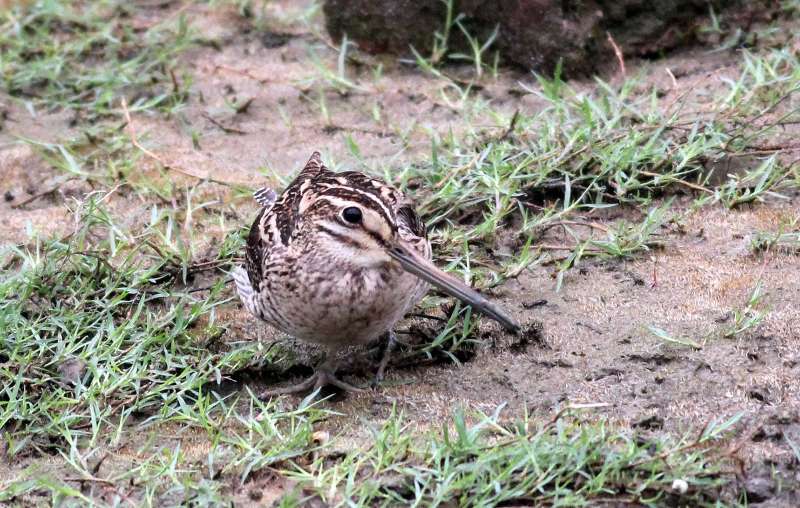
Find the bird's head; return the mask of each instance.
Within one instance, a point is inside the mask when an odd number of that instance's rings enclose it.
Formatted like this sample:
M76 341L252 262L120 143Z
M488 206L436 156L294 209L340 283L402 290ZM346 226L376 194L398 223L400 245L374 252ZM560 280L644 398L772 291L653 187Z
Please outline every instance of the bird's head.
M315 239L308 247L321 250L331 262L366 269L401 269L421 279L494 319L513 332L519 331L519 325L501 309L469 286L438 268L429 258L429 249L425 227L407 199L393 187L358 172L333 173L326 169L315 152L307 168L314 164L318 169L305 184L300 185L302 194L297 209L306 235Z
M388 249L399 241L398 229L393 212L384 205L376 202L377 198L367 197L359 192L342 188L333 188L317 194L306 203L301 202L300 211L305 220L304 228L315 236L314 248L318 248L331 258L338 262L363 268L376 268L393 263L388 253Z

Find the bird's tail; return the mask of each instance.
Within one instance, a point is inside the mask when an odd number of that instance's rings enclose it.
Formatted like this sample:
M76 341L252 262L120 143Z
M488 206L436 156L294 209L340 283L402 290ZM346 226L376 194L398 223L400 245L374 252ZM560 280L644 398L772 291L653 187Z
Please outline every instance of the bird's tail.
M239 297L246 309L251 313L257 315L255 301L255 292L247 271L241 266L237 266L231 273L236 286Z

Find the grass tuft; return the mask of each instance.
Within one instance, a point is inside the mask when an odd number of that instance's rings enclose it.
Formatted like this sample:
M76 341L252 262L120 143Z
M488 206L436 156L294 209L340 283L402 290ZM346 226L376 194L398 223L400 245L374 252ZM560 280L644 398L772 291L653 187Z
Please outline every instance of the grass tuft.
M75 110L81 120L90 121L113 114L121 97L128 97L133 111L157 109L168 111L180 106L187 96L187 79L178 79L174 62L177 56L193 43L183 16L154 24L136 17L138 7L116 0L103 0L95 2L68 2L60 0L20 2L0 13L0 81L4 90L29 105L30 109L42 107L47 109L62 108Z
M224 280L217 281L204 296L181 288L193 274L191 266L176 256L164 255L171 250L159 222L134 235L119 226L99 204L99 198L92 198L78 210L78 230L64 238L35 243L31 248L13 247L6 255L0 290L0 426L10 454L17 454L32 448L45 451L67 436L96 440L109 425L120 425L134 415L156 414L164 408L198 396L200 387L250 363L261 347L257 343L210 353L208 344L225 331L215 321L215 309L226 300L223 296Z
M324 456L308 466L290 473L308 497L318 497L325 503L340 503L358 506L393 505L416 506L440 506L452 503L471 506L501 506L509 504L579 506L608 502L655 506L676 502L684 505L713 506L729 480L726 459L713 451L740 417L711 421L698 435L677 440L634 437L609 425L566 417L564 410L547 423L536 423L527 416L512 422L501 421L499 410L491 415L480 414L468 419L463 412L456 412L440 432L432 432L420 441L402 416L393 412L381 428L374 429L370 447L347 453L333 464ZM682 496L671 489L675 479L686 481L690 488Z

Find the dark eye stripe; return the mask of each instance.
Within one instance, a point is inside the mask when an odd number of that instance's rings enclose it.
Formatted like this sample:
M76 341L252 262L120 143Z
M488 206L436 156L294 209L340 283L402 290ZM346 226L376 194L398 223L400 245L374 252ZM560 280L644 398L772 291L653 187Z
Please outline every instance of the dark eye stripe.
M381 214L385 221L394 228L394 223L393 214L388 206L377 197L371 193L363 192L355 189L342 187L335 187L331 186L320 195L320 198L323 199L327 196L333 197L343 201L348 201L377 212Z
M387 244L381 236L377 233L372 231L365 228L362 229L379 245L383 247L387 247Z
M329 235L338 241L356 247L362 248L361 244L352 238L346 235L340 233L328 227L323 224L319 224L317 227L319 231L321 231Z

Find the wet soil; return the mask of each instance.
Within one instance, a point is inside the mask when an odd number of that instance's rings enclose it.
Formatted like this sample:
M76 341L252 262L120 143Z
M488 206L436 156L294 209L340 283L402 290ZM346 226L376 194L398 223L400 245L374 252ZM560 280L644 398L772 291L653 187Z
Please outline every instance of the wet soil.
M555 266L538 264L492 292L531 332L530 341L506 335L489 322L481 324L482 344L463 363L433 362L416 366L393 365L380 391L334 399L329 405L342 414L334 425L346 429L340 439L357 443L368 437L363 421L381 421L395 404L420 428L435 426L458 406L490 412L503 403L510 418L526 410L543 419L567 403L607 403L594 416L631 427L635 432L681 434L716 419L744 413L737 427L750 499L771 506L796 505L800 470L786 439L800 441L800 255L784 252L752 253L748 246L752 235L799 216L800 197L731 210L711 205L688 215L681 227L663 228L664 248L628 261L587 261L566 275L561 291L555 292ZM378 78L365 68L354 70L364 90L324 91L325 111L311 79L320 79L314 59L335 69L336 51L303 22L284 22L259 30L230 10L197 5L187 9L192 25L210 42L182 58L193 77L188 105L172 119L135 115L135 126L147 147L162 158L195 174L255 188L298 170L313 150L320 150L331 167L391 171L428 155L430 134L468 136L473 128L496 128L491 118L464 120L465 110L442 82L398 62L386 60ZM51 142L72 135L66 114L41 112L35 118L10 97L0 97L7 114L0 132L0 195L0 237L4 243L26 242L28 227L47 235L67 233L73 225L68 212L71 196L79 197L92 189L81 183L58 184L63 174L47 165L31 146L17 143L17 135ZM645 83L662 87L663 101L688 100L699 110L723 89L723 78L735 75L738 56L732 52L709 53L698 49L653 62L628 62L628 73L641 72ZM535 87L533 76L504 70L476 96L504 113L536 111L543 103L533 95L520 93L520 82ZM736 309L742 308L759 279L771 310L760 327L732 338L723 337ZM287 340L258 323L234 302L216 316L228 328L224 340ZM287 481L264 472L242 491L242 504L265 502L287 487ZM231 201L229 188L209 183L204 196L232 203L241 222L252 221L257 206L248 200ZM133 220L148 213L148 204L134 198L114 195L107 200L114 211ZM648 331L653 325L703 345L698 349L666 343ZM351 380L365 382L371 368L356 360L344 370ZM297 367L288 371L296 380L314 360L298 345ZM290 376L247 376L253 391ZM294 2L270 3L283 20L300 10ZM622 209L598 221L609 223L641 212ZM569 244L570 238L554 228L543 241ZM690 209L692 199L682 196L673 207L674 213ZM13 206L52 187L58 188L20 207ZM358 144L361 158L348 149L348 136ZM427 325L413 317L400 328ZM197 442L198 458L209 443ZM136 448L133 442L117 452Z

